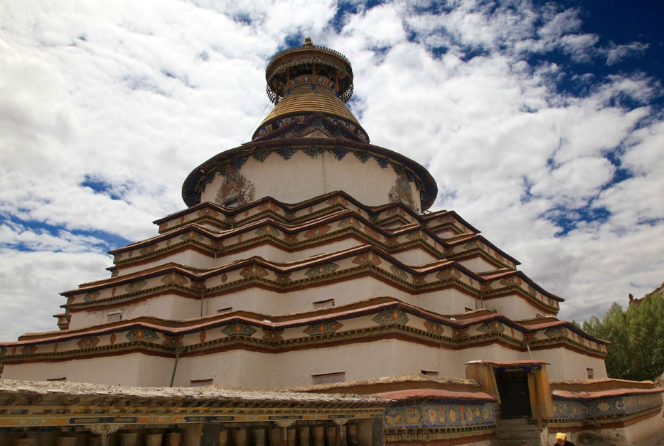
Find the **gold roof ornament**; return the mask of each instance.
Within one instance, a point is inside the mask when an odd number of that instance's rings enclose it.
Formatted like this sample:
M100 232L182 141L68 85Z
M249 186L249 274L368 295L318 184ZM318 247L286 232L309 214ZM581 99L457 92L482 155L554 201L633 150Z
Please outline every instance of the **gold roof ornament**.
M262 122L251 139L269 139L272 132L299 121L305 120L314 115L321 114L335 125L340 125L349 130L361 141L369 143L369 138L346 104L351 99L353 92L353 75L351 63L343 54L329 48L314 45L310 37L306 37L302 46L287 49L275 55L268 64L266 70L266 91L269 98L276 106Z

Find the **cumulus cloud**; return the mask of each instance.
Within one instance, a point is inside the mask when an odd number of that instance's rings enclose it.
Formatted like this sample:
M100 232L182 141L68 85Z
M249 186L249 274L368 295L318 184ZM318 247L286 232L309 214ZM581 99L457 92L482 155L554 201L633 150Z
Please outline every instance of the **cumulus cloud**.
M216 153L240 145L269 107L264 91L264 67L271 56L294 39L310 34L315 43L341 50L353 63L356 95L350 105L375 143L408 155L429 168L441 190L434 208L454 209L499 246L523 262L522 269L545 288L567 299L560 317L581 319L604 312L614 300L623 301L628 293L643 294L661 283L664 261L652 240L661 240L664 220L661 146L664 142L664 125L652 100L662 94L659 85L645 73L592 74L589 62L606 59L607 66L644 54L645 44L599 46L599 36L583 32L582 11L553 4L538 6L525 0L496 5L484 2L389 2L370 8L360 2L251 1L253 2L163 1L96 3L76 0L65 4L11 1L0 4L0 110L0 297L8 308L0 318L2 339L12 339L22 332L55 329L51 315L63 301L57 294L88 280L104 278L111 260L102 251L156 234L151 221L183 208L179 188L190 170ZM36 302L43 304L26 319L17 316ZM581 88L576 92L563 88L569 79ZM555 52L556 62L546 59Z

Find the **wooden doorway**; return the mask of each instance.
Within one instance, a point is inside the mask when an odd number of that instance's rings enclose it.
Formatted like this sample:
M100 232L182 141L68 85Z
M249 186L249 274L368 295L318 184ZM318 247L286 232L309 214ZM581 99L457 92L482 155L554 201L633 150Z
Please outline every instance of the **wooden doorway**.
M497 386L501 401L500 408L501 418L505 419L522 418L528 418L532 417L528 379L528 372L506 372L495 374Z

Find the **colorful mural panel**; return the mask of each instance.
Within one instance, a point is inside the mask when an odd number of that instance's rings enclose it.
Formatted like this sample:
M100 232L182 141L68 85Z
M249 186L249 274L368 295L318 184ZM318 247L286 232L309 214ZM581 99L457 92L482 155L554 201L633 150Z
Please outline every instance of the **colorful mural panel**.
M275 341L273 342L283 341L283 337L282 336L284 332L284 330L270 330L263 328L263 338L261 339L268 341Z
M477 332L488 333L500 333L504 332L505 328L501 322L497 321L487 321L477 328Z
M428 320L423 323L425 327L428 332L433 334L440 335L444 334L445 329L443 325L438 323L436 323Z
M310 336L314 336L334 333L344 326L336 321L331 321L318 324L310 325L306 329L302 331Z
M264 226L258 229L255 233L258 236L266 236L264 235L275 237L277 238L281 236L281 232L275 228L271 226L267 225L269 226Z
M256 192L254 184L246 178L232 165L227 165L223 174L224 178L215 198L215 203L222 205L226 205L230 203L236 202L240 205L244 205L254 201Z
M418 207L406 174L405 172L404 172L397 176L396 184L389 190L388 197L389 201L395 203L401 203L418 213L419 211Z
M142 290L147 284L147 281L143 280L140 281L132 282L125 287L125 292L130 293Z
M409 319L407 315L403 310L399 309L389 309L381 312L371 320L375 322L380 325L384 325L397 324L405 325L408 323Z
M269 275L268 271L264 268L258 265L253 265L243 268L240 275L246 278L260 278L265 277Z
M228 336L244 336L251 337L257 331L253 326L241 323L238 323L230 325L224 326L221 331L224 334Z
M342 228L351 227L358 229L362 228L360 222L355 218L351 217L349 218L345 218L340 221L337 226Z
M322 225L324 226L319 226L315 228L310 229L303 234L304 239L310 239L319 237L328 233L331 229L332 228L328 225Z
M379 256L372 252L366 252L354 258L353 263L363 266L367 266L371 265L376 266L380 265L382 262Z
M409 280L409 277L407 273L403 270L395 265L390 265L390 269L395 276L402 280Z
M188 279L184 276L180 274L176 273L170 273L166 275L161 279L161 283L168 284L172 284L180 286L184 286L188 284L189 283Z
M314 266L310 268L304 273L307 277L311 278L315 278L332 273L338 269L339 265L332 263L328 263L323 265Z
M608 398L596 399L583 401L561 400L553 400L553 407L554 418L561 419L581 419L589 417L600 417L604 416L611 417L617 415L623 415L648 409L661 407L662 403L662 395L657 393L655 394L631 395L626 395Z
M91 302L97 299L101 294L99 291L93 291L95 292L86 293L84 296L84 301L87 302Z
M438 428L485 426L496 424L494 404L490 402L474 404L468 403L442 402L425 402L418 404L403 405L390 407L385 411L384 420L386 429Z
M87 349L96 347L100 340L97 336L85 336L80 339L77 344L80 349Z
M152 342L159 339L159 337L153 330L145 328L133 328L127 332L126 336L129 341L141 341Z

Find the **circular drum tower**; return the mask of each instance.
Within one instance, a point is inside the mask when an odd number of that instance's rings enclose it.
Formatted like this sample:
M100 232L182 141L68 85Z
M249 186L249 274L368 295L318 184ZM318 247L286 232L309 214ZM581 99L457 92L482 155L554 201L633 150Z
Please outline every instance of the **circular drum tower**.
M432 205L437 193L437 186L428 171L418 163L393 151L369 144L369 137L346 104L353 94L353 76L351 64L345 56L333 50L314 45L308 37L303 46L285 50L273 57L266 69L267 94L275 106L255 131L252 141L241 146L218 154L193 170L183 185L183 198L188 207L203 202L212 202L227 207L240 206L267 196L285 203L295 203L335 191L342 190L367 205L374 206L391 202L402 203L416 212L424 211Z

